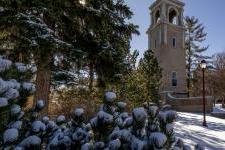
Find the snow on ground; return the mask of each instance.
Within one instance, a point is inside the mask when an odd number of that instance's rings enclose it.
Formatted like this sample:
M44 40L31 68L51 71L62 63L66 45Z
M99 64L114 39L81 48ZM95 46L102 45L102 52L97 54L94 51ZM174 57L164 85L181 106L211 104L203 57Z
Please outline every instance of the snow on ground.
M221 119L213 117L209 115L207 115L206 119L208 127L203 127L202 125L202 121L203 117L202 114L192 113L183 113L179 112L178 114L178 118L175 124L175 130L177 137L182 138L186 144L189 144L194 147L197 143L198 143L203 146L207 150L225 150L225 119Z
M220 107L214 107L213 109L213 113L220 113L225 114L225 109Z

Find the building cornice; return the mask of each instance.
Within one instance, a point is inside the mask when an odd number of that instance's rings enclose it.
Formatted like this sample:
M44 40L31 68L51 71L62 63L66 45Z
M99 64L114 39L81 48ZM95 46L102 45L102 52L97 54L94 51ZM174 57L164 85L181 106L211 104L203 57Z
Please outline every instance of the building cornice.
M166 2L165 3L174 5L180 8L184 7L185 5L185 3L178 0L157 0L148 8L151 10L152 10L156 7L159 6L162 2Z

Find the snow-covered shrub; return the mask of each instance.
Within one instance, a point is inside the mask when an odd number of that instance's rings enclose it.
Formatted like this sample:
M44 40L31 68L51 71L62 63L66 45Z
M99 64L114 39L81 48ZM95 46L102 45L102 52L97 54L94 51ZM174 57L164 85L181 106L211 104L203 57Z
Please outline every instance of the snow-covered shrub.
M19 136L19 133L17 129L13 128L9 129L8 129L4 132L3 137L3 139L5 144L9 144L17 141Z
M57 117L56 122L59 126L60 125L66 122L66 119L64 115L61 115Z
M9 122L12 124L13 121L17 121L17 119L21 119L23 117L24 113L21 109L20 105L25 103L27 98L27 97L31 95L35 90L34 84L33 84L29 82L32 76L32 72L31 71L25 64L21 63L14 63L11 61L0 56L0 109L0 121L1 119L0 126L0 133L6 127ZM16 126L17 129L20 126Z
M153 148L158 148L156 149L163 148L164 147L167 141L167 139L166 135L161 132L153 132L150 137L149 139L151 144L155 147Z
M22 73L26 72L28 68L27 67L25 64L21 63L15 63L15 65L18 71Z
M46 130L46 126L43 122L39 121L34 121L32 124L32 130L34 133L38 133L43 132Z
M103 111L108 113L112 115L115 113L115 109L117 108L114 107L114 103L116 99L116 94L112 92L106 92L104 95L104 102L103 100L104 104L100 107L100 111Z
M23 128L23 122L21 121L14 121L16 122L12 122L7 126L10 128L14 128L20 130Z
M104 96L104 101L108 103L112 103L116 98L116 94L112 92L106 92Z
M42 142L40 137L33 135L32 136L28 136L28 137L21 141L22 142L18 144L18 148L19 147L23 149L42 149L40 148L41 146L41 142Z
M25 82L22 84L23 89L30 92L31 93L35 92L36 89L34 84L33 83Z
M12 63L11 61L6 59L0 58L0 72L4 72L5 71L11 67Z
M18 90L11 88L9 89L5 92L3 96L8 99L10 100L18 98L19 94Z
M0 108L3 107L7 106L8 104L8 100L5 98L0 98Z
M62 115L58 116L55 120L52 120L47 116L38 119L37 114L44 106L42 101L37 101L34 109L30 113L30 118L25 119L21 115L21 109L18 105L14 104L11 109L11 113L15 116L15 120L9 123L5 131L1 148L22 149L42 149L53 150L57 149L62 150L78 149L85 150L132 150L163 149L181 149L185 147L181 140L176 140L173 133L173 122L176 118L176 112L170 110L162 111L156 106L151 105L143 107L134 108L131 114L125 111L126 104L122 102L115 104L114 103L116 96L112 93L108 93L105 97L104 104L100 107L100 111L95 116L89 120L85 120L85 110L82 108L76 108L72 113L71 118L67 118ZM110 97L110 103L105 99Z
M14 116L12 117L17 116L18 116L18 115L21 111L21 107L19 105L15 104L11 106L11 116Z
M45 105L43 100L38 100L36 106L36 108L40 110L44 108Z

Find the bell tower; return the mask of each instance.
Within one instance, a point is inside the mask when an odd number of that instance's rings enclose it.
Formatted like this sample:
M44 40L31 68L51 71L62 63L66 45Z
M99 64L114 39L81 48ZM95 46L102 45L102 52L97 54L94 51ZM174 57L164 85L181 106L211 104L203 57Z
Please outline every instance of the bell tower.
M157 59L158 59L159 64L163 70L162 73L163 77L162 78L162 84L160 90L161 92L166 91L172 91L178 93L183 93L187 92L186 87L186 72L185 49L185 30L183 20L184 3L179 0L157 0L150 6L151 16L151 24L147 32L149 40L149 49L153 50Z

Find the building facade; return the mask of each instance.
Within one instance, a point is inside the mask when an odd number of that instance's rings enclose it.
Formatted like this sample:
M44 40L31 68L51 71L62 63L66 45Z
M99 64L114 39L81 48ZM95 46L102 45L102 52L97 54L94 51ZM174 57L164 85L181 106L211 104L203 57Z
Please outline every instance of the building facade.
M186 72L185 49L185 30L183 20L184 3L178 0L157 0L150 6L151 16L151 24L147 32L149 39L149 49L153 50L161 68L162 68L162 83L160 89L161 92L166 91L172 91L178 93L183 93L187 92L186 81Z

